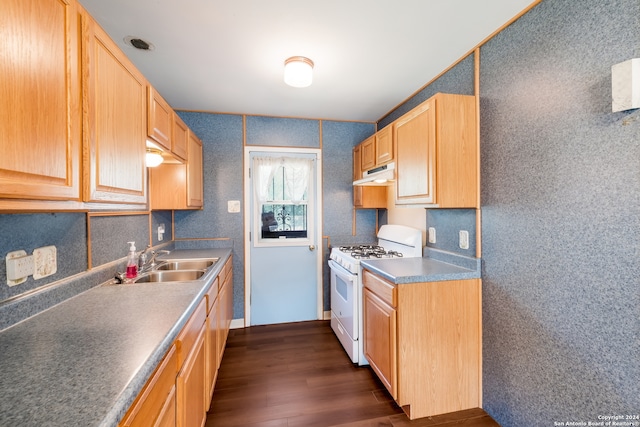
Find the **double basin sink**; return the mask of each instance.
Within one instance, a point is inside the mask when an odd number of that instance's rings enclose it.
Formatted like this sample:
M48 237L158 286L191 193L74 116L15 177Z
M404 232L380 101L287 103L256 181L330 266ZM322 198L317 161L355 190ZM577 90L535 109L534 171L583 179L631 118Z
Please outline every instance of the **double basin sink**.
M218 258L203 258L199 259L162 260L152 269L141 274L130 282L134 283L165 282L176 282L197 280L207 273L207 270L217 263Z

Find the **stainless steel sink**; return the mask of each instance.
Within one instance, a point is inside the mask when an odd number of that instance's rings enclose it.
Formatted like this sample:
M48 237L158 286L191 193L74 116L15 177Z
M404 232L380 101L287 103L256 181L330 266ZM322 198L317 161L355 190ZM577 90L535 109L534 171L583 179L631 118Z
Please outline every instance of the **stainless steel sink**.
M154 270L140 276L133 281L135 283L158 282L166 282L189 281L197 280L205 274L205 270L166 270L162 271Z
M201 270L209 268L217 262L219 258L212 258L208 259L195 259L173 260L163 262L159 264L155 269L155 271L178 270Z

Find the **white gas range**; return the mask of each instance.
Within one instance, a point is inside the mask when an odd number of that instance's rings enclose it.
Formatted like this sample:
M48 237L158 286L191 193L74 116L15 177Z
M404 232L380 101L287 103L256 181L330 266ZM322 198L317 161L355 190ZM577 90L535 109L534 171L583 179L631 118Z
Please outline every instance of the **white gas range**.
M360 259L410 257L422 257L422 232L417 229L400 225L383 225L377 234L378 240L377 244L372 244L334 247L331 251L329 263L331 274L331 326L343 346L353 362L363 366L369 364L364 355L362 336L363 321L362 316L362 273L360 263Z

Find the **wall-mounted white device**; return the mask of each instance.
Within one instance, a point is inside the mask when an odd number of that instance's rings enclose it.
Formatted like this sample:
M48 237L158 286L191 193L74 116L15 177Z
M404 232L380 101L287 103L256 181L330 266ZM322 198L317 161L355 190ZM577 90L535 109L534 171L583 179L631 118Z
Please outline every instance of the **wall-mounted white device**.
M612 73L612 112L624 111L632 109L640 108L640 58L635 58L616 64L611 67Z

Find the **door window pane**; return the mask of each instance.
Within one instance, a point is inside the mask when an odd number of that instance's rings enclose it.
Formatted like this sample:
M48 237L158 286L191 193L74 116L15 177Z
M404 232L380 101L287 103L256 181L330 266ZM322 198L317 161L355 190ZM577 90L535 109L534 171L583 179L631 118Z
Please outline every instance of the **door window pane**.
M268 194L267 201L261 203L261 238L266 239L295 238L306 238L308 225L307 206L307 191L304 192L301 200L294 202L290 193L291 185L286 185L285 178L285 170L287 166L286 164L276 170L268 186Z

